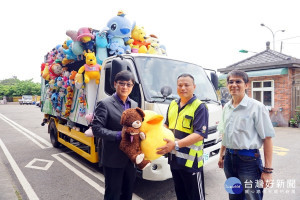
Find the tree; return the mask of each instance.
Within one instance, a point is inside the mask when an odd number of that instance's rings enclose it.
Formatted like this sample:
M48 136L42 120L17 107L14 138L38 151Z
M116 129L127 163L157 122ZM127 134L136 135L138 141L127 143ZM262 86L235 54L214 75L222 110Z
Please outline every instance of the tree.
M14 77L12 78L11 78L3 80L0 81L0 97L5 96L10 97L14 96L31 95L40 95L41 91L41 84L39 83L34 83L32 79L22 81L18 79L16 78L18 77Z
M218 84L218 86L219 90L221 87L226 87L227 84L226 83L227 80L225 79L219 79Z

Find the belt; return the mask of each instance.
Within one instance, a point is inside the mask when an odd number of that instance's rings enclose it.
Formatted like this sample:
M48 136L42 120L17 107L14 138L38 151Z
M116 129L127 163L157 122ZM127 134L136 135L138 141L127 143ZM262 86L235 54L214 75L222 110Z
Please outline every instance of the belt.
M230 154L247 156L254 157L259 157L259 150L257 149L248 149L250 150L244 149L227 149Z

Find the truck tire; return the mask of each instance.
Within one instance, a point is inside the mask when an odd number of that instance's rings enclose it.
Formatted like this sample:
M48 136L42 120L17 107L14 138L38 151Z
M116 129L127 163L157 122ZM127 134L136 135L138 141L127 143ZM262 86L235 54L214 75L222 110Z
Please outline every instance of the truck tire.
M53 147L58 148L59 148L60 144L58 141L58 135L56 127L54 120L51 120L49 124L49 128L50 140L52 144Z

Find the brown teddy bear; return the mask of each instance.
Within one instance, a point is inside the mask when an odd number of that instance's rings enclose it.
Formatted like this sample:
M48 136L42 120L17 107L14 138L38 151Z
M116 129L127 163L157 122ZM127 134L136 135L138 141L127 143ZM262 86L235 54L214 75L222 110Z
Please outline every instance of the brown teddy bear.
M145 115L142 109L138 108L131 108L124 111L121 117L121 121L120 124L123 125L122 132L122 139L120 144L120 148L138 168L142 170L145 168L149 165L150 165L150 161L148 160L144 160L144 155L141 150L140 141L145 139L145 134L142 132L140 132L140 128L142 124L143 119Z

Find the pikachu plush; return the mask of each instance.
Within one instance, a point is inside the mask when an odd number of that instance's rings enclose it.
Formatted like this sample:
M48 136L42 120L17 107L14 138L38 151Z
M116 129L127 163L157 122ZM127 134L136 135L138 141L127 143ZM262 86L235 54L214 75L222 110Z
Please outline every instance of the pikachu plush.
M166 143L167 142L162 139L166 138L173 141L175 140L173 132L163 126L163 116L159 115L155 112L150 110L144 110L145 115L144 120L140 129L140 131L145 133L146 137L144 138L146 139L141 141L141 149L145 156L145 160L154 160L163 155L156 154L157 150L156 149L165 145Z

